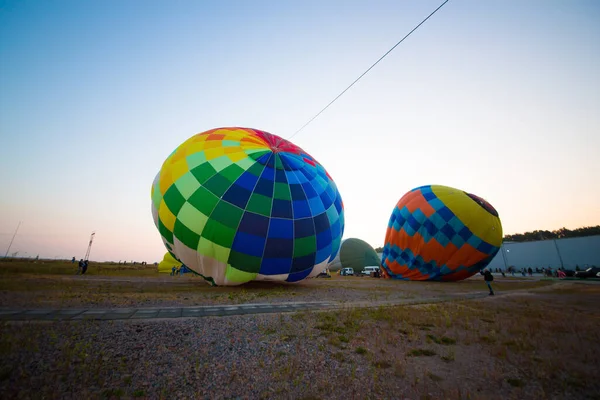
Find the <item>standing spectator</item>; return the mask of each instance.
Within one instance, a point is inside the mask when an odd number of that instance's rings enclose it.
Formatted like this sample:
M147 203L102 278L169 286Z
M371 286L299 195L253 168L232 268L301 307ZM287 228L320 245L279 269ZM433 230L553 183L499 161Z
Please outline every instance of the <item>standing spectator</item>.
M486 283L490 291L489 295L492 296L494 295L494 292L491 286L491 283L493 280L494 279L492 274L489 270L485 270L484 275L484 280Z
M81 274L84 264L83 259L80 259L80 260L78 264L78 269L77 274Z

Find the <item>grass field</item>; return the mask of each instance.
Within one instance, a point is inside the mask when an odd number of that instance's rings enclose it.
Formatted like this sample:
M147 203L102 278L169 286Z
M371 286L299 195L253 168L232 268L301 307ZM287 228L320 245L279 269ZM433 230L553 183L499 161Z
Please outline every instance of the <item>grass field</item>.
M335 275L330 278L320 278L308 280L296 284L253 282L235 287L211 287L201 278L192 274L171 277L167 274L159 274L154 266L129 266L92 263L85 275L76 275L76 265L63 262L0 262L0 305L4 307L33 308L106 307L182 306L244 303L251 302L313 301L365 302L390 301L409 298L431 297L478 292L485 292L487 288L480 277L454 283L422 282L411 282L363 277L346 277ZM522 280L513 278L499 279L494 283L495 291L501 292L530 289L551 285L552 281Z

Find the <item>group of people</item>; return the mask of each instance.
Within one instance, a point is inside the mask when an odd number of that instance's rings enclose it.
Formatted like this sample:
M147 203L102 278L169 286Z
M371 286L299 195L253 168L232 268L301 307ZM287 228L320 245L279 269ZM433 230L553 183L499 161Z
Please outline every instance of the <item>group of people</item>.
M526 275L532 276L533 274L533 270L531 267L527 268L523 268L525 267L521 268L519 272L520 272L522 276L528 276ZM513 266L509 266L508 268L508 272L511 273L512 276L515 276L515 274L517 271L515 267ZM504 277L505 276L504 272L502 269L501 271ZM538 272L538 270L536 267L536 272Z
M172 268L172 272L171 270L170 276L183 275L186 271L186 267L183 265L182 265L178 267L174 266Z
M559 268L555 270L551 268L544 268L540 269L536 268L536 273L541 273L545 276L563 278L567 277L564 268ZM483 276L485 281L489 289L489 295L494 295L494 292L492 288L491 283L494 279L494 278L490 269L486 269L479 272ZM522 276L532 276L534 270L530 267L526 268L521 268L520 272ZM515 276L516 268L513 266L509 266L507 270L513 276ZM501 273L503 277L506 277L505 273L503 269L496 268L494 272Z
M138 264L143 266L147 265L147 262L143 261L141 262L133 261L132 259L131 263L132 265L136 265ZM118 265L124 264L122 265L127 265L127 261L123 261L119 260ZM156 265L157 265L157 263L153 263Z

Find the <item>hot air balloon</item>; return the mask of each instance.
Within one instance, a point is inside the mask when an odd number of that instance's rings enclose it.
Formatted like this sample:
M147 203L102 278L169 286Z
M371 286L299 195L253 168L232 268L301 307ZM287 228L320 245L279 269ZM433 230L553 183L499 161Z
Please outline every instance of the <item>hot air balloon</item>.
M454 188L437 185L429 185L416 188L404 195L396 205L388 223L382 257L382 267L384 277L408 280L456 281L470 277L486 267L499 250L502 242L502 228L498 213L487 201L475 195Z
M164 162L152 185L152 210L153 218L167 250L190 269L218 285L237 285L254 280L265 280L295 282L318 275L336 255L339 249L344 227L343 203L335 183L320 163L299 147L275 135L256 129L232 127L214 129L194 135L178 147Z
M157 269L159 273L171 273L173 267L180 268L182 265L182 263L176 259L171 255L172 254L168 252L164 255L163 259L158 265Z
M357 273L363 271L365 267L372 266L380 266L380 259L373 247L363 240L356 238L348 238L343 240L338 254L328 267L333 271L339 270L342 268L352 268Z

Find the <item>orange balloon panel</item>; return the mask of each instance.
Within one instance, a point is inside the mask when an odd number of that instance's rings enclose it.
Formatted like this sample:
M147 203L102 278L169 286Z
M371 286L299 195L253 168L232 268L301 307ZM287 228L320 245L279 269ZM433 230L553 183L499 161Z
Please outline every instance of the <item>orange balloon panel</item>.
M482 198L451 187L432 185L417 188L404 195L396 205L388 224L382 258L383 276L392 278L408 280L425 280L452 281L465 279L485 268L500 249L502 238L502 227L496 210Z

